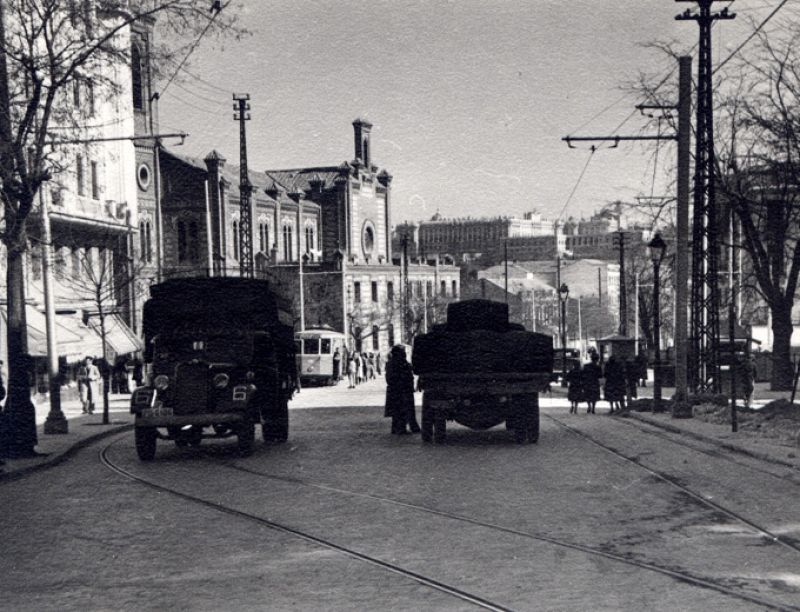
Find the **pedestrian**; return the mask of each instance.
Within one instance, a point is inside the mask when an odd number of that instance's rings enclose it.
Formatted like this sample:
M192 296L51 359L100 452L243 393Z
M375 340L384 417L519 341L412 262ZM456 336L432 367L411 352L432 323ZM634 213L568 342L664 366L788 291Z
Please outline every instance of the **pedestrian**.
M641 387L646 388L647 386L646 384L648 376L648 361L647 357L643 351L640 351L636 357L635 360Z
M403 346L397 345L391 349L390 358L386 367L386 379L387 385L385 411L384 416L392 418L391 435L401 435L420 432L420 428L416 418L414 399L414 378L411 366L406 359L406 352Z
M630 399L634 399L638 398L639 367L635 360L630 360L625 363L627 394Z
M361 354L361 369L360 373L361 379L365 383L368 379L368 360L367 355L365 352Z
M583 392L582 388L583 382L583 375L581 371L581 363L576 361L571 370L567 374L567 384L569 388L567 392L567 398L569 401L569 414L578 414L578 404L583 401Z
M376 369L377 375L382 375L383 371L383 360L382 356L380 352L379 351L376 355Z
M0 359L0 405L1 405L7 394L3 376L3 368L4 362Z
M130 393L127 371L126 361L124 357L117 357L117 358L112 369L112 382L111 380L112 393L123 394Z
M376 379L375 370L375 364L374 353L369 353L367 356L367 363L368 379L371 380Z
M143 373L143 363L138 357L134 359L133 366L133 379L135 383L136 387L141 387L143 383L144 378Z
M354 355L355 367L356 368L355 373L355 385L361 384L362 380L361 376L362 368L362 364L361 357L360 353L356 351Z
M742 386L744 393L745 407L749 409L753 398L754 386L756 375L756 369L755 358L752 356L748 356L742 364L741 371Z
M92 356L86 356L83 365L79 368L78 379L79 392L84 414L91 414L94 412L95 402L99 400L100 396L99 388L100 372L98 368L93 362Z
M590 353L590 362L584 365L581 371L582 377L582 390L584 401L587 401L587 414L595 414L596 403L600 398L600 380L602 377L602 370L599 364L599 356L595 350Z
M625 408L626 374L626 370L624 361L612 355L606 364L604 373L605 377L604 392L605 400L609 402L610 406L610 413L614 413L615 409L619 411Z
M348 380L349 384L348 389L354 389L356 385L357 379L357 364L355 359L353 355L350 355L348 359L347 366Z
M338 347L334 350L333 359L333 380L338 383L341 379L341 355Z

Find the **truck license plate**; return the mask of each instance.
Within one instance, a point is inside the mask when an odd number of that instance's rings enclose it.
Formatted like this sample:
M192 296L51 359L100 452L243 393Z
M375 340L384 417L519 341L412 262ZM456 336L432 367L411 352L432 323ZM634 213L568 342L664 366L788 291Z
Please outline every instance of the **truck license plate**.
M143 417L158 417L173 416L173 408L171 407L160 406L158 407L148 408L144 409L141 413Z

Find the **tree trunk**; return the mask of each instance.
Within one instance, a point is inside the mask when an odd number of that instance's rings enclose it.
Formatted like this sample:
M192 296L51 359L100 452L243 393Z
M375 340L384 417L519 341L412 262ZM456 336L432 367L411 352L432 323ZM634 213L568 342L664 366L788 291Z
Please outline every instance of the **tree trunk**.
M775 304L771 304L773 343L772 355L773 361L771 384L771 389L777 391L786 391L791 390L793 379L793 368L791 360L791 339L793 328L791 317L791 300Z
M8 387L8 395L0 424L0 455L11 458L35 455L35 447L38 442L35 418L35 409L30 397L30 375L32 371L31 359L27 352L27 327L25 314L24 251L16 245L25 243L24 225L17 238L8 245L6 278L7 286L7 322L8 370L9 374Z

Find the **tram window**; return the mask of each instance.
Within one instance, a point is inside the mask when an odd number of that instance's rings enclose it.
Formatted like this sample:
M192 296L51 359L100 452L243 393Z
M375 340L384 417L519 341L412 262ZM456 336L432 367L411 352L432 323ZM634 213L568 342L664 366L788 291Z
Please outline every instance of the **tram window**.
M315 338L309 338L304 340L304 354L319 354L319 339Z
M295 343L295 351L298 355L302 353L302 341L300 340L295 340L294 345Z
M321 354L331 354L331 339L321 339L321 345L320 350Z

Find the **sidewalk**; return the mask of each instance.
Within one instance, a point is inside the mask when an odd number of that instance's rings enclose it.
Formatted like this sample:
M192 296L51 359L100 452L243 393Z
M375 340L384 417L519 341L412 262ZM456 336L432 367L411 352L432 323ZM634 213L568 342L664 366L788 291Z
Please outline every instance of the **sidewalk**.
M102 408L91 415L82 414L80 402L75 400L62 403L62 410L68 420L69 432L65 434L44 434L43 425L49 411L49 404L36 404L36 418L39 442L35 450L40 454L36 457L21 459L4 459L5 465L0 466L0 482L22 477L34 471L58 464L66 460L80 449L99 439L121 431L133 425L133 418L129 411L130 395L111 395L109 399L109 425L102 425Z
M741 429L737 433L732 432L730 424L711 423L697 418L679 419L672 418L670 413L659 413L628 411L625 416L660 428L675 433L716 445L722 448L783 466L800 470L800 445L761 435L755 432ZM790 393L769 391L769 383L757 383L755 387L753 407L760 408L774 399L789 398ZM648 380L648 387L637 389L639 398L652 398L653 390L652 380ZM566 396L566 389L553 385L553 396ZM662 398L669 398L674 394L675 388L665 387L662 391ZM602 407L608 405L602 399L598 404L598 411L603 412Z

